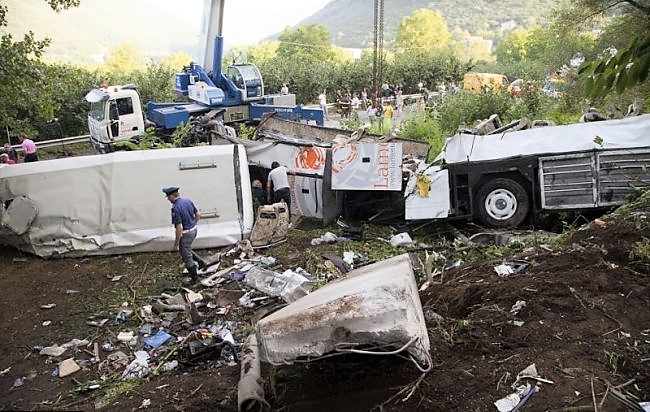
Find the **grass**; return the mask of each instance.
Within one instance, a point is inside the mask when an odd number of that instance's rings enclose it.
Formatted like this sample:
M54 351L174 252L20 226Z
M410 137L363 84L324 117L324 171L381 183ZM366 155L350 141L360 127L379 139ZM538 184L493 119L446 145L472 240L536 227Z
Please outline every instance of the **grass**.
M630 260L636 260L641 261L646 263L650 263L650 238L643 238L643 240L634 243L630 252L629 256Z

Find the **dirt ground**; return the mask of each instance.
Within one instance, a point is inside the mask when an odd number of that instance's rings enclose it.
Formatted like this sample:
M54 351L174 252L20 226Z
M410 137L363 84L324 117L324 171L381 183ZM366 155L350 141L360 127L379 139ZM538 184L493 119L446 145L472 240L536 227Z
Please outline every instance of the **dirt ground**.
M410 363L395 357L344 356L298 365L279 367L263 366L265 395L275 411L360 411L369 410L492 411L494 402L514 391L511 387L518 372L534 362L540 376L554 383L543 383L521 411L586 410L614 411L627 410L616 394L635 402L650 400L650 245L647 239L650 223L650 195L635 204L547 242L524 241L504 246L468 245L440 238L441 231L432 226L411 232L414 238L433 245L445 257L438 266L461 259L460 267L445 270L421 295L435 368L424 376ZM177 256L169 252L75 259L45 260L7 248L0 248L0 287L5 296L0 302L0 318L4 335L0 342L0 409L41 410L137 410L147 398L153 410L237 410L236 389L240 367L219 361L183 364L173 371L126 382L92 362L93 346L52 359L38 354L33 347L64 343L74 338L103 343L125 328L137 329L142 322L135 316L117 326L114 313L123 301L134 307L150 302L163 291L175 293L181 284ZM326 231L293 229L288 243L262 252L278 258L278 268L302 267L321 276L322 281L341 275L324 261L322 254L328 252L341 256L343 249L363 254L370 261L409 251L404 248L392 248L376 238L389 236L394 228L366 226L363 241L310 247L309 239ZM256 310L235 307L228 315L218 315L220 321L231 322L236 341L242 342ZM526 260L530 265L523 272L499 277L492 267L513 258ZM58 361L72 356L82 364L82 370L63 379L52 375ZM223 287L227 302L234 303L243 292L238 281ZM112 319L101 329L85 323L92 314ZM179 336L192 328L181 320L174 325ZM526 303L516 315L510 310L519 300ZM56 303L53 309L41 309L42 304ZM17 379L22 378L22 386L11 389ZM418 272L418 284L422 284L425 276ZM96 382L100 389L87 388ZM200 251L205 256L216 251ZM101 351L101 361L109 354Z

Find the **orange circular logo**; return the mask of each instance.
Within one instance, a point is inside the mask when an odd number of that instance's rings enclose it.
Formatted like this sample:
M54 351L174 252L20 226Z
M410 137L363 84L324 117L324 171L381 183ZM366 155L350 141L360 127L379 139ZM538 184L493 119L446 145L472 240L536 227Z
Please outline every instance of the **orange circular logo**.
M303 169L318 170L324 167L325 160L325 156L324 152L321 148L313 147L309 147L307 148L302 148L296 156L295 159L295 166Z

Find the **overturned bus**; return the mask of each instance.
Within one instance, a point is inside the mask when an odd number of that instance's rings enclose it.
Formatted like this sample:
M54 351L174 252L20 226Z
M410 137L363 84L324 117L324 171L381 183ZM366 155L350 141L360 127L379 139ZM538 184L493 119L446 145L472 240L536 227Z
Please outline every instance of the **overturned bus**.
M195 247L204 248L228 245L249 237L253 224L252 201L246 154L242 145L222 145L185 148L121 152L98 156L88 156L51 160L0 167L0 242L43 257L95 255L171 250L174 242L174 231L171 224L170 206L160 189L166 186L179 186L181 195L192 199L201 214Z
M477 218L484 224L494 227L514 227L544 211L603 209L622 204L632 189L650 187L650 114L622 119L537 128L484 135L461 133L449 138L435 165L421 164L416 173L412 175L405 191L405 219Z

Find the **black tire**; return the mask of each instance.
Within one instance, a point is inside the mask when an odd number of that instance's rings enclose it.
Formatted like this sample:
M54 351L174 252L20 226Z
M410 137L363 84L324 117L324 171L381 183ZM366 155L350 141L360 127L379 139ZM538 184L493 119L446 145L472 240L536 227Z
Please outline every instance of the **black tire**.
M497 178L487 182L484 186L479 189L476 197L475 210L481 222L488 226L498 228L510 228L515 227L521 224L527 216L530 210L530 204L529 195L521 184L513 180L505 178Z

